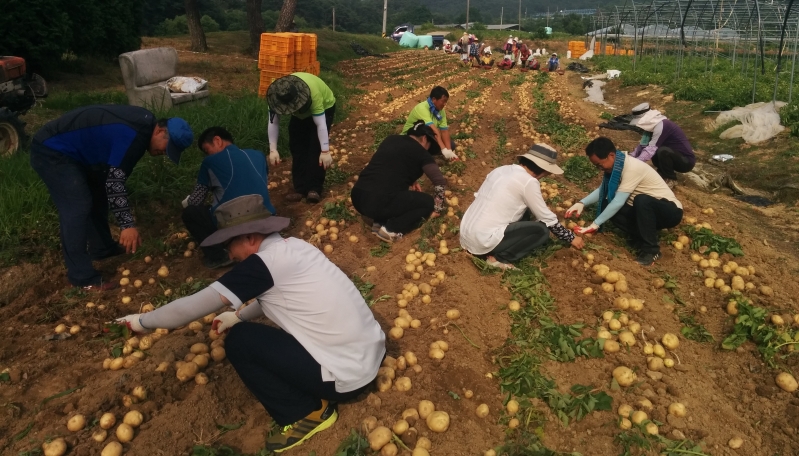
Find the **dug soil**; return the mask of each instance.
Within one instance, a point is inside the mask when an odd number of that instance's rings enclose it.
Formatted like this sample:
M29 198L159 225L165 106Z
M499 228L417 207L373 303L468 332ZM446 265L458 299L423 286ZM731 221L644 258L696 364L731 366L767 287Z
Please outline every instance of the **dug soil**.
M338 424L288 454L329 455L370 414L390 427L404 410L427 398L451 416L450 430L438 435L419 422L418 431L432 441L431 455L478 455L521 432L508 429L496 357L511 332L508 304L512 297L498 275L483 275L457 243L457 214L469 205L486 174L497 165L510 163L538 137L547 143L546 135L522 133L522 124L537 126L530 96L535 72L460 69L454 56L422 51L398 53L390 59L365 58L342 63L339 69L361 91L347 120L333 127L330 139L340 163L339 182L325 196L325 202L345 201L353 179L373 154L376 134L399 131L399 120L436 85L450 87L448 110L452 134L470 130L473 142L462 140L464 169L450 178L449 190L460 199L454 215L441 218L450 253L442 255L414 281L406 276L404 259L420 238L417 230L392 245L386 256L374 256L381 245L360 218L341 227L339 240L319 242L334 246L329 258L347 274L375 287L370 291L375 316L387 333L398 314L397 295L407 283L429 282L437 270L447 275L431 294L432 302L411 301L406 310L423 325L386 345L393 358L410 351L417 353L422 371L405 370L413 385L409 391L372 392L340 407ZM140 410L146 419L124 451L128 455L190 455L194 445L226 445L246 454L259 453L272 421L226 361L212 362L205 371L210 383L178 382L173 361L183 359L194 342L209 342L210 324L198 332L184 327L160 338L141 361L126 370L103 370L103 360L110 357L110 342L102 330L104 322L139 311L144 303L162 301L163 291L211 281L224 272L203 269L199 252L183 257L188 240L168 240L176 249L172 255L159 254L148 264L140 257L108 260L99 266L118 282L127 268L130 280L141 279L146 284L88 296L69 290L60 261L16 266L1 272L0 291L8 304L1 308L0 371L8 369L8 381L0 384L0 454L15 454L38 448L44 440L64 436L71 455L99 455L104 445L90 439L97 427L73 433L66 429L67 418L81 412L91 425L106 411L120 419L130 409ZM621 239L610 233L592 236L586 253L564 247L545 260L544 274L556 307L550 316L559 324L585 323L584 337L594 336L617 294L602 292L586 262L585 253L627 277L629 294L644 301L644 309L629 316L642 326L636 346L599 358L581 358L569 363L546 361L542 370L566 393L574 384L590 385L613 397L612 410L592 412L565 427L545 403L534 403L545 424L536 431L551 450L597 456L620 454L617 406L650 400L649 418L660 423L660 435L682 435L700 444L707 455L799 455L799 409L797 397L775 386L776 370L768 367L751 341L730 352L719 345L731 331L732 321L724 310L727 300L717 289L707 288L689 249L677 250L663 240L664 257L649 269L637 265ZM675 192L685 207L685 215L710 224L714 232L738 240L746 254L735 261L754 267L753 285L773 287L773 297L747 292L752 302L789 319L799 311L796 212L758 209L724 195L712 195L681 186ZM567 122L583 124L593 138L602 108L583 102L578 74L552 75L544 90L548 98L558 100ZM669 355L677 365L649 377L641 345L681 331L680 312L706 327L714 341L701 343L680 336L680 347ZM306 219L316 225L324 204L284 203L290 162L271 169L272 199L280 212L295 221L285 234L310 240ZM632 388L611 388L611 371L621 364L637 370L640 381ZM579 199L599 182L596 178L582 188L559 176L551 178L561 189L562 200ZM428 359L428 346L439 339L447 342L450 348L443 360ZM66 339L52 338L56 324L81 325L82 331ZM150 392L146 400L126 406L122 399L140 384ZM667 406L679 400L689 410L686 418L667 417ZM781 368L799 375L799 363L795 356L779 360ZM613 103L628 107L641 101L619 90ZM676 289L654 288L653 278L671 277ZM497 121L503 119L507 144L497 144ZM459 309L461 317L450 324L443 324L448 309ZM474 410L483 402L489 406L489 416L478 419ZM613 140L632 142L631 134L611 132ZM740 450L727 447L733 437L744 439ZM155 271L166 264L170 276L160 279ZM561 163L581 148L561 151ZM171 363L165 373L154 371L161 362ZM129 304L120 303L123 295L133 298ZM508 152L497 157L498 145Z

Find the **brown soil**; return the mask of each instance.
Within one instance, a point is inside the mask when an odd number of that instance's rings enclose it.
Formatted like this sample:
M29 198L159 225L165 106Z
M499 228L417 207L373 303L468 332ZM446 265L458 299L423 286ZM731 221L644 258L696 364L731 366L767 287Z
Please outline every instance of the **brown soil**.
M125 449L128 455L189 454L194 444L226 444L248 454L260 451L271 420L225 360L207 367L208 385L179 384L172 369L163 374L153 371L159 362L184 358L193 342L207 341L208 326L199 334L183 328L161 338L137 366L117 371L102 370L101 363L110 354L101 330L103 322L134 312L167 288L175 288L188 277L212 280L222 273L204 270L197 255L193 257L158 257L150 264L125 258L107 261L102 267L109 272L131 269L131 279L155 277L161 263L170 266L170 276L140 290L70 298L60 262L16 266L0 274L0 293L9 303L0 309L4 327L0 345L0 370L9 368L12 382L0 385L0 447L5 455L38 448L45 439L64 435L73 455L97 455L103 445L90 440L91 430L71 434L64 425L71 414L82 413L90 420L110 411L120 419L127 410L121 398L139 384L150 391L149 400L130 406L144 413L145 423ZM613 411L591 413L583 420L564 428L544 403L537 406L548 420L542 431L544 441L551 449L599 456L619 454L616 407L646 397L655 405L650 417L662 422L661 435L680 428L688 438L703 442L709 454L788 455L799 454L797 398L775 387L773 370L767 368L751 342L733 353L718 346L732 326L722 307L727 301L715 290L705 288L688 253L664 246L665 257L650 271L638 266L613 234L604 234L592 237L595 259L626 275L632 295L645 301L645 309L630 317L642 324L647 340L658 339L666 332L678 334L681 326L664 290L653 289L651 279L667 273L676 279L686 311L707 327L717 342L703 344L681 338L678 366L656 381L645 378L645 358L638 347L599 359L579 359L572 363L545 362L544 370L564 393L573 384L591 384L613 396ZM388 354L396 357L410 350L419 355L422 373L406 372L414 384L409 392L389 391L341 405L339 423L290 454L332 454L340 442L370 414L389 427L404 410L427 398L451 415L452 424L446 433L435 434L419 423L419 433L432 439L432 455L478 454L503 442L508 430L497 422L503 417L503 401L492 357L509 336L508 293L497 276L482 276L464 252L439 255L435 267L424 272L423 280L432 277L433 270L446 271L447 279L433 291L431 304L411 303L407 310L424 324L388 344ZM453 133L472 126L476 159L468 159L464 175L451 181L463 211L493 164L494 122L504 117L511 150L520 151L533 142L518 131L519 92L508 83L520 73L481 70L455 71L456 59L431 52L423 54L400 53L385 61L369 58L342 64L342 72L369 93L391 89L358 103L347 121L333 127L333 145L351 152L342 168L352 174L362 169L372 152L374 132L362 123L400 118L437 83L457 84L448 105ZM774 298L751 296L756 303L782 314L797 314L797 257L785 236L785 225L797 225L778 211L761 211L723 195L708 195L681 186L677 191L688 215L711 223L715 231L738 240L747 255L738 262L756 267L755 283L774 286ZM357 274L375 286L372 295L392 297L373 306L376 317L387 332L398 312L395 296L409 280L404 276L404 259L419 233L407 235L383 259L370 256L370 249L380 245L361 223L351 223L340 231L359 236L359 243L349 243L342 235L330 257L347 275ZM575 250L559 250L544 270L558 308L551 316L560 324L587 323L586 335L595 335L602 312L611 308L614 295L599 291ZM601 108L582 102L579 77L553 75L549 90L593 133ZM287 234L308 239L304 219L317 220L322 207L282 202L289 185L283 183L272 194L279 211L296 221ZM466 92L478 89L477 76L494 81L469 126L459 124L458 108L471 106ZM612 368L621 364L636 368L646 382L635 388L613 391L609 388ZM476 348L455 328L428 327L428 321L458 307L463 315L457 323ZM81 324L83 331L62 341L43 340L58 323ZM437 340L447 340L451 349L441 362L427 359L427 346ZM679 399L690 411L686 420L666 420L666 406ZM566 196L581 197L584 192L561 177L556 178ZM273 170L272 182L284 178L291 165L285 162ZM745 444L737 453L727 447L728 439L741 436ZM474 411L483 402L491 408L487 419L476 418ZM240 428L218 436L217 425L241 424ZM402 68L412 86L400 86L406 79L386 74ZM328 200L347 193L346 184L333 188ZM786 368L799 374L796 356L785 360ZM105 311L84 308L87 300L108 306ZM44 402L46 398L74 387L73 393ZM609 132L612 139L632 141L622 133ZM580 290L591 285L597 291L586 298ZM457 247L457 236L447 233L450 248ZM628 92L616 92L631 101L622 105L638 104ZM464 388L475 391L472 399L462 398ZM129 305L119 303L124 294L134 297ZM716 209L712 216L700 214L706 206ZM445 224L457 226L459 220L443 218ZM510 92L513 101L503 101L502 92ZM510 164L513 153L501 161Z

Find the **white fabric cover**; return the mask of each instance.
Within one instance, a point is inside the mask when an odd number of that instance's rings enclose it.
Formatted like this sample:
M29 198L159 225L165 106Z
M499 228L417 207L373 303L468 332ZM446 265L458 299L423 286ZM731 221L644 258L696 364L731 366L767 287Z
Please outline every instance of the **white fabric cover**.
M198 77L190 77L176 76L167 80L166 83L169 90L173 93L195 93L207 87L207 81Z
M785 129L780 123L779 109L785 106L785 102L777 101L775 102L765 102L750 104L743 107L736 107L731 110L721 112L715 121L715 126L718 127L732 121L740 121L741 125L736 125L726 130L720 135L721 139L741 138L749 144L755 144L763 142L777 135Z

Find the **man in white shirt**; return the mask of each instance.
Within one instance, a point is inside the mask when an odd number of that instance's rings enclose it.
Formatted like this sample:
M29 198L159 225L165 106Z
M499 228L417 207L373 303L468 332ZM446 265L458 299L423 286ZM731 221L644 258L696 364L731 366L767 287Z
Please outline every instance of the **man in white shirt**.
M278 233L289 225L289 219L273 216L264 207L261 195L245 195L221 204L215 211L219 229L203 241L202 246L223 244L238 264L208 287L190 296L179 299L150 313L129 315L120 320L138 334L161 328L177 328L226 306L236 310L220 314L213 321L213 329L220 333L231 330L226 339L226 356L247 386L283 431L267 439L266 446L269 451L281 452L301 444L316 433L331 427L337 418L336 403L354 399L374 380L385 353L385 335L359 292L345 274L316 248L297 238L282 238ZM248 321L262 316L268 317L278 328ZM242 309L243 303L253 299L257 300Z
M597 216L591 225L585 228L576 228L575 233L582 234L596 232L605 221L610 220L630 237L632 247L638 251L637 263L646 266L652 265L660 256L658 230L677 226L683 218L683 207L661 176L651 167L642 161L634 159L619 151L609 138L599 137L587 145L586 154L591 162L599 169L604 172L602 184L593 192L571 207L564 216L568 219L573 215L579 216L585 205L597 204Z
M460 241L462 246L473 255L484 257L489 265L503 269L513 268L512 263L521 259L547 243L550 232L560 239L578 249L584 248L583 240L561 225L555 215L547 206L541 193L539 179L552 174L563 174L562 169L557 166L557 152L546 144L536 144L525 154L517 157L519 164L502 166L489 173L463 217L460 227Z

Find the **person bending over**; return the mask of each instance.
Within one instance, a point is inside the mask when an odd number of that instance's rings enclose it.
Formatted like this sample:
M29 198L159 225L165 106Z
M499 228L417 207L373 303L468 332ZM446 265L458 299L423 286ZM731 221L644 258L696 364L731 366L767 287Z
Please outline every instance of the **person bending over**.
M418 227L427 217L436 216L444 209L444 194L446 182L429 149L435 140L435 132L420 119L405 135L391 135L382 142L366 167L361 173L351 193L353 205L359 213L374 220L373 233L383 241L392 242ZM434 196L422 192L417 180L423 175L427 175L434 187Z
M629 155L645 162L651 159L657 171L672 189L676 185L677 173L687 173L694 168L696 161L696 156L687 137L682 129L675 123L667 118L659 111L650 109L649 103L643 103L633 108L632 112L633 117L630 124L644 130L640 143Z
M512 263L518 261L549 242L549 232L578 249L584 248L583 240L560 224L556 216L547 206L541 193L539 179L552 174L563 174L561 168L557 166L557 152L546 144L536 144L525 154L517 157L518 164L501 166L490 172L476 194L475 199L464 214L460 227L460 241L462 246L473 255L484 257L489 265L503 269L513 268Z
M266 449L279 453L301 444L313 435L332 426L338 418L337 403L352 400L365 390L375 378L385 354L385 335L360 293L346 275L317 248L299 239L281 237L279 231L288 228L289 218L271 216L260 195L245 195L221 204L215 212L219 229L203 241L202 246L225 245L238 264L206 288L190 296L176 300L149 313L129 315L117 320L139 335L160 328L177 328L226 306L233 309L216 316L211 327L220 334L229 331L225 343L227 358L245 385L282 430L266 440ZM276 327L249 321L265 315ZM244 308L242 303L255 300Z
M226 129L217 126L209 128L202 132L198 139L198 147L207 156L203 159L197 178L197 182L192 192L183 202L182 221L193 238L200 244L216 230L216 222L212 213L220 204L243 195L258 194L262 196L265 208L273 214L277 213L270 201L268 187L268 164L262 152L250 149L241 149L233 144L233 136ZM231 261L226 251L220 246L202 247L204 265L212 269L230 265ZM209 192L213 200L210 206L205 203Z
M573 216L579 217L585 205L597 204L596 217L589 227L574 229L579 234L597 232L606 221L611 220L617 227L628 235L632 247L638 251L637 262L647 267L660 258L660 248L658 242L658 230L677 226L683 217L683 206L668 186L656 171L644 162L632 159L622 152L617 150L610 138L600 137L587 144L586 153L591 163L603 172L603 178L600 187L570 208L565 215L567 219Z

